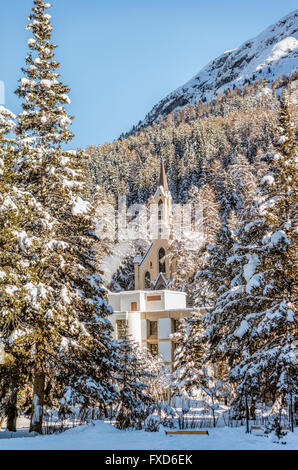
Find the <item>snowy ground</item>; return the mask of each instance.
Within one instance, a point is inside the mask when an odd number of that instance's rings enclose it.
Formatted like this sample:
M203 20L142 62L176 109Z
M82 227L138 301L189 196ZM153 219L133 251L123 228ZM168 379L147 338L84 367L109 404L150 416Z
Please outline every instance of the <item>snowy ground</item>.
M28 437L28 429L19 430L16 438L11 438L11 433L0 431L0 450L125 450L271 450L298 450L298 430L293 433L289 432L285 439L286 445L273 443L270 438L246 434L244 427L236 428L223 427L212 429L208 429L209 435L166 436L164 430L156 433L151 433L143 431L119 431L111 425L102 421L97 421L93 424L80 426L60 434L46 436Z

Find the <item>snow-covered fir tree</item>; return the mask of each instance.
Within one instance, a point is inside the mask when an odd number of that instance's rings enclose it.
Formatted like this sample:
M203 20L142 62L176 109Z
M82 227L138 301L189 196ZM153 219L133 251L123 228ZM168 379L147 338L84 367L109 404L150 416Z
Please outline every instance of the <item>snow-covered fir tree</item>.
M297 367L293 360L293 350L297 328L296 305L297 294L295 286L295 258L297 251L297 235L294 225L297 218L297 180L296 155L297 149L287 103L284 98L281 104L279 149L278 153L264 156L269 167L258 188L257 194L237 232L237 240L230 257L225 260L229 269L223 278L224 292L218 296L212 308L204 317L206 335L211 345L209 354L214 361L225 360L230 369L228 376L230 381L236 385L236 398L235 403L239 409L246 409L246 417L249 418L248 407L253 400L279 400L289 406L289 415L293 416L293 404L297 391Z
M180 320L178 327L177 332L171 335L171 338L176 344L174 355L173 390L175 394L182 394L186 392L192 393L193 389L199 390L200 386L200 379L202 372L203 350L201 329L199 333L198 323L194 323L195 313L192 317Z
M169 245L167 253L167 257L172 270L172 274L173 278L169 285L169 289L177 291L187 292L189 283L188 284L189 279L193 273L195 264L194 259L194 253L191 249L191 241L185 233L182 233L178 238L171 236L170 237Z
M214 240L221 223L219 215L219 205L216 201L214 192L208 183L199 188L192 186L188 194L189 198L188 201L187 210L183 209L181 205L176 205L176 212L178 212L178 233L172 232L168 252L169 261L172 267L173 275L173 280L170 286L171 289L185 291L188 293L190 303L192 303L193 285L193 279L196 272L204 261L207 245Z
M147 395L151 397L155 403L162 402L168 400L171 385L170 376L162 358L160 356L152 355L149 350L139 347L135 351L139 362L143 364L143 369L149 372L141 379L145 384L147 388Z
M121 264L112 278L111 282L108 287L112 292L119 292L125 290L125 291L134 290L135 285L134 274L135 276L134 265L134 258L130 255L123 260L122 260Z
M230 217L226 223L224 222L217 232L213 243L208 244L204 252L204 257L201 264L199 265L191 286L192 291L192 295L194 302L194 306L198 308L203 307L212 307L218 296L228 288L228 276L229 268L226 263L227 258L230 256L230 251L233 246L233 235L230 229ZM231 215L233 222L235 224L233 212Z
M220 214L223 221L228 219L230 212L237 206L238 200L235 183L230 173L226 171L224 165L218 160L214 160L211 164L209 169L207 175L206 179L208 183L214 190L216 199L220 206Z
M190 397L197 399L203 400L204 406L208 409L212 416L214 428L216 425L216 410L219 406L218 398L225 399L226 405L230 392L229 388L224 381L224 372L218 364L210 362L208 358L208 344L206 344L205 333L202 321L202 313L194 312L192 316L183 320L177 333L172 335L172 339L178 341L175 351L175 357L172 388L173 387L174 394L182 395L186 394Z
M119 407L116 419L116 426L120 429L124 429L130 427L142 428L142 423L149 413L148 406L153 403L153 399L149 396L148 389L148 384L146 384L146 378L153 378L154 374L150 371L146 369L143 361L137 350L138 346L130 340L127 326L122 340L118 340L119 350L119 369L114 378L119 390Z
M97 185L93 194L92 197L91 203L94 208L96 220L96 224L95 231L99 239L99 243L97 243L96 256L98 260L99 265L102 259L102 258L109 255L112 251L113 246L115 238L115 213L114 209L115 203L113 197L107 194L102 186Z
M31 281L36 278L36 273L29 270L30 258L33 246L37 247L35 240L28 237L26 231L34 217L38 218L42 217L42 213L36 205L30 194L26 191L21 191L16 185L16 176L14 170L14 141L6 135L13 130L15 115L0 105L0 348L5 351L4 361L0 366L0 380L1 384L0 407L7 419L7 430L16 432L16 422L19 393L30 376L30 360L29 353L31 345L31 333L26 324L26 306L31 288Z
M11 197L13 190L13 186L11 169L12 159L12 150L9 145L11 141L7 138L7 134L13 129L15 116L9 111L0 105L0 300L0 350L3 355L5 351L5 341L9 336L9 332L5 332L4 328L5 322L9 319L13 319L13 315L11 311L13 308L12 291L17 289L16 285L20 286L20 281L12 270L14 263L12 260L13 254L12 250L8 250L13 230L16 229L17 221L17 208ZM0 406L1 414L7 417L7 429L10 431L16 431L17 401L17 386L14 374L15 370L11 365L9 360L4 355L0 364L0 382L1 386L0 401Z
M235 198L237 201L236 205L237 213L240 214L249 201L250 201L254 198L256 189L256 178L253 171L253 167L245 156L240 154L236 154L233 158L232 163L229 168L229 173L232 182L235 189Z
M171 338L174 350L174 361L172 379L172 386L174 393L181 394L184 389L184 368L186 364L187 358L186 350L187 344L187 332L185 320L183 319L177 321L176 326L176 331L171 334Z
M32 221L32 236L37 239L38 248L31 257L30 270L36 272L36 281L32 282L31 297L26 306L26 328L30 329L32 337L31 346L32 363L34 371L31 431L42 432L43 407L46 382L54 370L58 370L64 359L64 350L85 359L87 364L96 362L102 382L97 391L97 398L106 399L110 392L109 378L116 364L117 357L111 342L112 327L108 317L111 311L107 305L101 279L95 272L95 243L97 238L93 230L95 226L92 207L84 197L83 151L65 151L62 146L74 137L68 127L72 122L64 107L71 102L68 96L69 88L62 83L58 71L59 65L54 56L55 45L51 43L52 27L48 10L51 5L40 0L35 0L27 29L32 31L33 36L28 42L30 51L26 58L27 67L23 69L24 75L16 92L23 101L23 112L18 115L16 129L19 185L31 193L38 206L42 208L43 217ZM73 374L81 374L82 366L81 362L78 368L71 367ZM75 379L66 374L65 386ZM83 380L87 381L88 371L86 367ZM93 369L89 380L94 380Z

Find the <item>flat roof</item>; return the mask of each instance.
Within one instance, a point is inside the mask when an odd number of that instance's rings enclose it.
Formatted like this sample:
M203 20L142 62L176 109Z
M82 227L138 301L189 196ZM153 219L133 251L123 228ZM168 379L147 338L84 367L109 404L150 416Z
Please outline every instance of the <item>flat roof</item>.
M182 295L186 296L187 295L186 292L177 291L167 290L133 290L131 291L126 291L114 292L110 292L109 291L108 296L113 296L125 294L138 294L136 293L147 294L151 295L158 294L169 293L177 295Z
M172 309L158 310L154 311L154 310L145 311L141 310L135 311L119 311L115 310L114 309L113 314L130 314L130 313L134 314L139 313L147 315L147 314L151 314L155 315L158 314L173 313L191 312L195 310L193 307L180 307L182 308Z

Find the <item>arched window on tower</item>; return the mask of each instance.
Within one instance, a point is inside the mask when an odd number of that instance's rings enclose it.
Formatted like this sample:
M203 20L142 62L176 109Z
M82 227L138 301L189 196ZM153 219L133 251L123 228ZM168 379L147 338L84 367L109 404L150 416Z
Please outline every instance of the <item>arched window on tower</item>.
M151 276L149 272L147 271L145 274L145 284L144 282L145 286L145 289L150 289L151 285Z
M159 272L161 273L165 273L166 271L165 259L166 253L164 249L165 248L160 248L158 255L159 267Z
M159 200L158 205L158 220L161 221L163 217L163 201L161 200Z

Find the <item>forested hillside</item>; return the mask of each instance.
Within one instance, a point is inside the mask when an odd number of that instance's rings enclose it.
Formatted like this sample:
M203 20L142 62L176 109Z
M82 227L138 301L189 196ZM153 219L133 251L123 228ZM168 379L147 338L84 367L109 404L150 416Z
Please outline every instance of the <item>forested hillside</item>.
M219 227L228 223L233 229L239 224L244 208L251 200L255 192L257 183L266 170L266 165L259 160L265 153L277 150L279 135L277 131L282 90L286 90L290 98L291 116L297 127L297 114L296 99L297 73L288 78L284 77L278 79L270 89L265 79L241 88L229 89L208 105L200 102L195 107L190 105L135 133L111 143L88 149L89 159L88 165L89 189L92 194L96 185L103 187L108 196L116 203L118 195L126 194L128 204L145 203L155 191L159 168L159 159L163 158L167 171L170 190L176 203L193 202L197 201L203 204L204 232L206 244L215 241ZM175 257L179 252L182 263L177 269L177 276L172 288L186 290L190 293L189 301L193 299L192 277L196 268L205 255L204 251L197 255L194 263L191 254L183 251L183 241L172 244L170 256ZM133 253L120 258L112 283L109 287L113 290L133 290Z
M231 178L228 197L232 197L232 184L239 184L239 177L233 178L231 172L240 156L246 160L254 173L257 155L276 146L275 132L279 107L279 97L283 86L287 87L294 98L297 73L289 78L281 78L269 88L265 80L241 88L227 89L224 95L220 95L208 105L200 102L195 107L191 105L184 107L176 113L172 113L164 119L134 134L106 144L88 149L90 159L88 163L89 177L89 187L91 191L96 184L103 186L108 193L113 195L126 194L129 204L146 201L155 190L159 169L159 158L163 157L167 171L171 193L176 202L186 201L188 191L192 185L200 186L208 181L217 192L221 191L215 177L217 173L221 180L225 175ZM297 109L293 106L293 118L297 121ZM231 204L236 210L236 200Z

